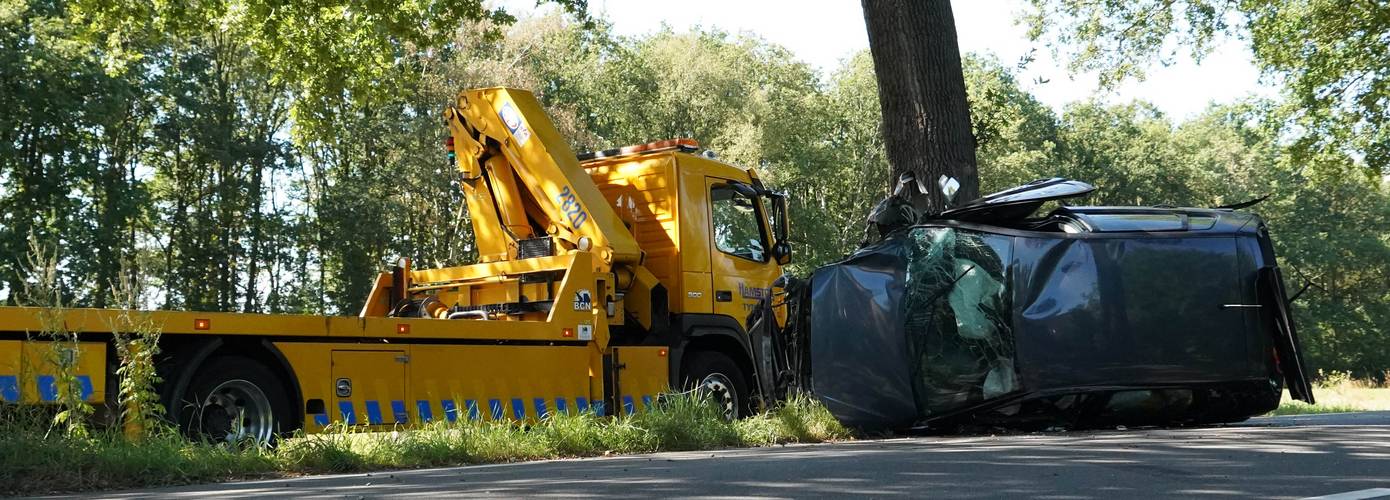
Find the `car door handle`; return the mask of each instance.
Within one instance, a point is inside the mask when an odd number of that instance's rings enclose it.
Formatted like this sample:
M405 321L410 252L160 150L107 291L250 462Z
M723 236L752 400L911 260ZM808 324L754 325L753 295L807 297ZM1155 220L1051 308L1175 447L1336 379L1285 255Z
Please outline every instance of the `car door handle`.
M715 293L715 300L718 302L728 302L732 301L732 292L727 290L717 290Z

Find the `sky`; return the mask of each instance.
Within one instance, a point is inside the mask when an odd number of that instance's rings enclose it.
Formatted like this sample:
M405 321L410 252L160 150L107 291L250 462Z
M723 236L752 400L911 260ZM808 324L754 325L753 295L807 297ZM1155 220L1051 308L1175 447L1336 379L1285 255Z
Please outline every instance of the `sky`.
M859 0L589 0L590 12L613 22L618 34L633 36L656 31L663 23L680 32L697 26L718 28L731 33L750 33L789 49L798 57L827 74L837 68L841 60L869 46ZM1211 103L1227 103L1252 94L1269 97L1277 96L1278 88L1261 82L1247 45L1238 40L1226 40L1198 65L1181 53L1174 65L1149 67L1146 81L1131 81L1098 96L1106 102L1150 101L1175 120L1197 115ZM1053 59L1048 49L1027 40L1025 27L1015 24L1018 14L1026 8L1023 0L952 0L961 51L993 55L1010 67L1034 49L1035 60L1016 75L1020 83L1041 101L1059 112L1067 103L1090 98L1098 93L1095 74L1069 75L1064 64ZM535 0L506 0L499 3L515 14L525 15L535 10Z

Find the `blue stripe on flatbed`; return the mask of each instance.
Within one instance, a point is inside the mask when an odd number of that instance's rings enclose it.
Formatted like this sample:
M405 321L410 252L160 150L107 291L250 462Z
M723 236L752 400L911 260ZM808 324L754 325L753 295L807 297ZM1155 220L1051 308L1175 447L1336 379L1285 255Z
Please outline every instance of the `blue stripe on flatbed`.
M441 401L441 405L447 421L452 422L456 421L458 416L457 413L457 409L455 405L455 401L451 399L446 399Z
M380 406L378 401L374 400L367 400L365 403L368 422L371 425L381 425L383 422Z
M54 377L50 375L39 375L37 378L38 389L40 394L41 400L50 402L57 400L57 390Z
M422 423L428 423L433 420L431 403L427 400L417 400L417 412L419 419Z
M81 399L85 401L90 398L94 391L93 385L90 376L86 375L79 375L76 377L81 389L80 395Z
M342 401L339 405L341 418L349 425L357 425L357 421L353 403L349 401Z
M7 402L18 402L20 397L18 377L10 375L0 376L0 400Z
M58 390L55 377L51 375L38 375L37 380L38 388L40 392L41 400L49 402L58 400ZM88 400L94 392L93 384L89 375L79 375L75 376L79 389L81 400ZM16 389L16 401L18 398Z

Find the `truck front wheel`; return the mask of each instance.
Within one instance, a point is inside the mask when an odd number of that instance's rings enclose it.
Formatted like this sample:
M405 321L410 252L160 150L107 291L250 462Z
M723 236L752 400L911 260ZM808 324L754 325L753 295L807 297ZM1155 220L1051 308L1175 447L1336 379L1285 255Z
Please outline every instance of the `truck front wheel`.
M683 388L696 390L698 394L708 395L721 411L726 419L732 420L747 414L748 396L744 375L735 363L728 357L718 352L710 351L696 351L689 354L684 363L682 382Z
M194 377L181 401L182 405L178 422L186 434L218 442L234 442L253 441L267 445L284 430L289 421L290 405L282 384L269 368L254 360L239 356L220 356L205 363Z

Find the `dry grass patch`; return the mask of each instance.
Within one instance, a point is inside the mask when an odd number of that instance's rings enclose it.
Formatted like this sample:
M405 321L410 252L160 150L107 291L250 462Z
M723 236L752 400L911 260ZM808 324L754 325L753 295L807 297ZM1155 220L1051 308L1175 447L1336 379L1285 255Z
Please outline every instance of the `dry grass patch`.
M1319 372L1320 381L1314 386L1314 394L1318 404L1312 405L1291 399L1286 391L1280 405L1271 415L1286 415L1367 411L1390 411L1390 376L1385 377L1387 382L1381 382L1353 379L1348 374L1339 372L1325 373Z

